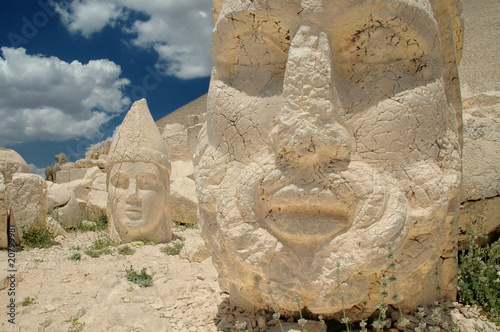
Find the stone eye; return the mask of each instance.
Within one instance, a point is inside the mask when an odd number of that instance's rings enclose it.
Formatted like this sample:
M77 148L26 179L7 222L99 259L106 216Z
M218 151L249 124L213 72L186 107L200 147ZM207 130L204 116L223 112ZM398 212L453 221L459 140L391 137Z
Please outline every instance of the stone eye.
M111 181L112 185L118 188L125 189L127 189L129 186L129 182L130 180L128 175L123 173L117 173L111 177Z
M276 73L284 71L290 42L289 28L283 23L278 20L274 20L269 17L260 17L257 15L246 15L239 17L233 17L228 21L220 23L215 32L213 38L214 45L217 45L218 52L212 54L217 72L219 78L224 79L242 71L246 71L257 74L257 70L262 69Z
M155 175L150 173L142 173L137 176L137 185L139 189L144 190L154 190L156 191L161 185L159 178Z

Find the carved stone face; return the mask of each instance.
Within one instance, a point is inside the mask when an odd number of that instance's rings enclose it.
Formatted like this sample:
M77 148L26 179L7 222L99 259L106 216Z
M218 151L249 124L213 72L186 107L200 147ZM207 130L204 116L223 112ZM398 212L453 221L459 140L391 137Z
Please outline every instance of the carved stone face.
M165 176L155 164L143 162L122 162L114 164L110 172L109 186L108 190L111 215L114 225L121 239L125 242L136 240L150 241L157 240L162 236L162 232L166 227L165 209L167 193L167 188L165 188Z
M456 112L447 96L443 75L443 55L438 27L430 4L425 1L272 1L239 1L224 1L214 30L212 46L214 67L209 91L206 135L200 145L195 163L203 234L211 247L222 286L230 291L233 301L242 306L269 305L266 280L271 280L276 303L288 310L296 310L295 294L301 295L305 306L314 313L333 314L341 309L336 280L338 276L344 284L345 301L348 307L367 301L369 311L378 300L379 280L389 265L386 248L389 243L401 264L400 278L406 298L416 301L423 288L443 285L441 280L430 282L425 278L441 267L438 257L451 247L451 221L458 205L453 202L459 187L460 163Z

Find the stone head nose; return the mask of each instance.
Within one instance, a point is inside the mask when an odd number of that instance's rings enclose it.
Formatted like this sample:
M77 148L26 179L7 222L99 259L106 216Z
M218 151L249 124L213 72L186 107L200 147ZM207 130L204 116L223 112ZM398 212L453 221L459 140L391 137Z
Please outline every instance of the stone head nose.
M129 185L127 191L127 195L126 202L129 203L133 203L138 201L139 200L138 191L139 190L137 182L135 179L131 178L129 182Z
M302 25L295 35L290 46L284 79L283 94L283 102L278 125L274 129L271 134L271 140L277 153L295 163L327 163L349 159L351 148L351 136L344 126L338 121L338 104L334 86L332 82L332 73L330 43L326 33L318 31L307 25Z

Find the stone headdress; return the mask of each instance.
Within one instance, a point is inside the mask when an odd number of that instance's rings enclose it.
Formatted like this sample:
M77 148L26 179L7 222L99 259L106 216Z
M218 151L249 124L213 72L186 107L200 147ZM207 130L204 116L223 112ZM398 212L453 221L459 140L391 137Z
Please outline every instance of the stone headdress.
M171 166L167 148L151 115L145 99L142 99L134 103L123 121L121 126L110 148L106 166L108 177L107 183L109 184L109 175L114 164L122 162L140 162L153 163L165 171L169 177ZM166 181L170 181L167 177Z

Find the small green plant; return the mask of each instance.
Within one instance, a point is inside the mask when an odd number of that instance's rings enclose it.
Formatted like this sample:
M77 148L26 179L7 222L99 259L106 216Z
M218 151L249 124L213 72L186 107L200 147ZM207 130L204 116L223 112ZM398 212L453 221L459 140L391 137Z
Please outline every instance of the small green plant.
M198 224L196 223L183 223L175 221L173 222L173 226L177 229L181 231L183 231L187 229L198 229Z
M78 244L77 246L73 246L72 249L72 250L79 251L81 250L81 248Z
M381 300L376 306L379 311L379 315L377 319L372 323L373 327L375 328L377 332L381 331L385 325L386 321L386 318L387 304L385 304L385 298L388 297L388 279L386 276L382 276L380 280L381 286L381 290L380 294L381 296Z
M398 293L396 285L397 278L395 274L398 264L395 259L391 243L387 246L388 254L387 258L391 261L389 265L390 276L389 277L389 282L392 286L393 294L391 298L393 302L397 303L402 300L402 296ZM399 318L397 324L401 327L403 327L403 331L406 331L406 326L411 322L403 316L401 305L398 306L399 312Z
M78 232L84 232L93 231L95 232L100 231L107 230L108 226L108 220L106 216L101 216L96 220L88 220L87 217L86 212L82 217L82 219L77 222L75 226L70 229L70 230Z
M70 327L68 328L67 332L80 332L82 331L84 326L85 326L85 323L78 322L78 318L71 318L65 321L66 322L70 323Z
M21 303L22 306L27 306L31 305L35 303L36 298L34 298L27 296L29 297L24 298L24 299Z
M236 320L235 325L239 332L248 332L247 328L246 330L247 324L246 322L237 321Z
M135 271L132 265L127 269L125 271L127 280L132 282L140 286L141 287L147 287L151 285L152 283L152 279L153 277L147 273L146 268L143 268L139 274Z
M93 242L92 245L87 248L84 253L93 258L101 257L99 256L103 255L107 255L114 252L108 247L117 246L119 243L111 238L107 233L100 233L97 237Z
M118 248L118 253L122 255L132 255L134 254L136 250L127 245L123 246Z
M184 247L184 243L182 242L173 242L161 250L168 255L178 255L183 247Z
M344 302L345 297L342 286L342 281L340 275L340 266L341 266L340 262L337 262L336 269L337 276L336 279L337 286L338 292L337 297L341 300L343 316L341 320L342 323L346 326L347 330L347 332L351 332L351 328L352 320L346 315L345 306L345 300Z
M81 259L81 254L80 252L76 252L74 253L69 257L68 258L69 260L80 261Z
M35 258L34 257L33 262L37 263L41 263L45 261L41 258Z
M474 231L470 226L467 235L468 248L459 254L458 281L459 297L461 302L472 305L476 304L482 308L484 312L495 324L500 325L500 240L483 246L478 245L479 242L486 242L486 235L481 235Z
M274 310L274 312L272 316L278 323L282 332L284 332L284 330L281 322L280 319L279 307L278 306L275 302L272 293L273 295L273 292L271 286L271 281L269 280L267 280L268 289L267 292L269 294L273 310Z
M299 314L300 318L298 319L298 323L301 327L302 328L302 332L307 332L306 328L305 330L305 325L307 321L307 320L303 318L301 304L302 299L301 298L299 295L296 295L294 300L297 302Z
M22 236L21 245L30 248L46 248L51 247L54 243L53 238L54 240L54 235L50 231L46 225L42 223L34 223L27 227L22 227Z

